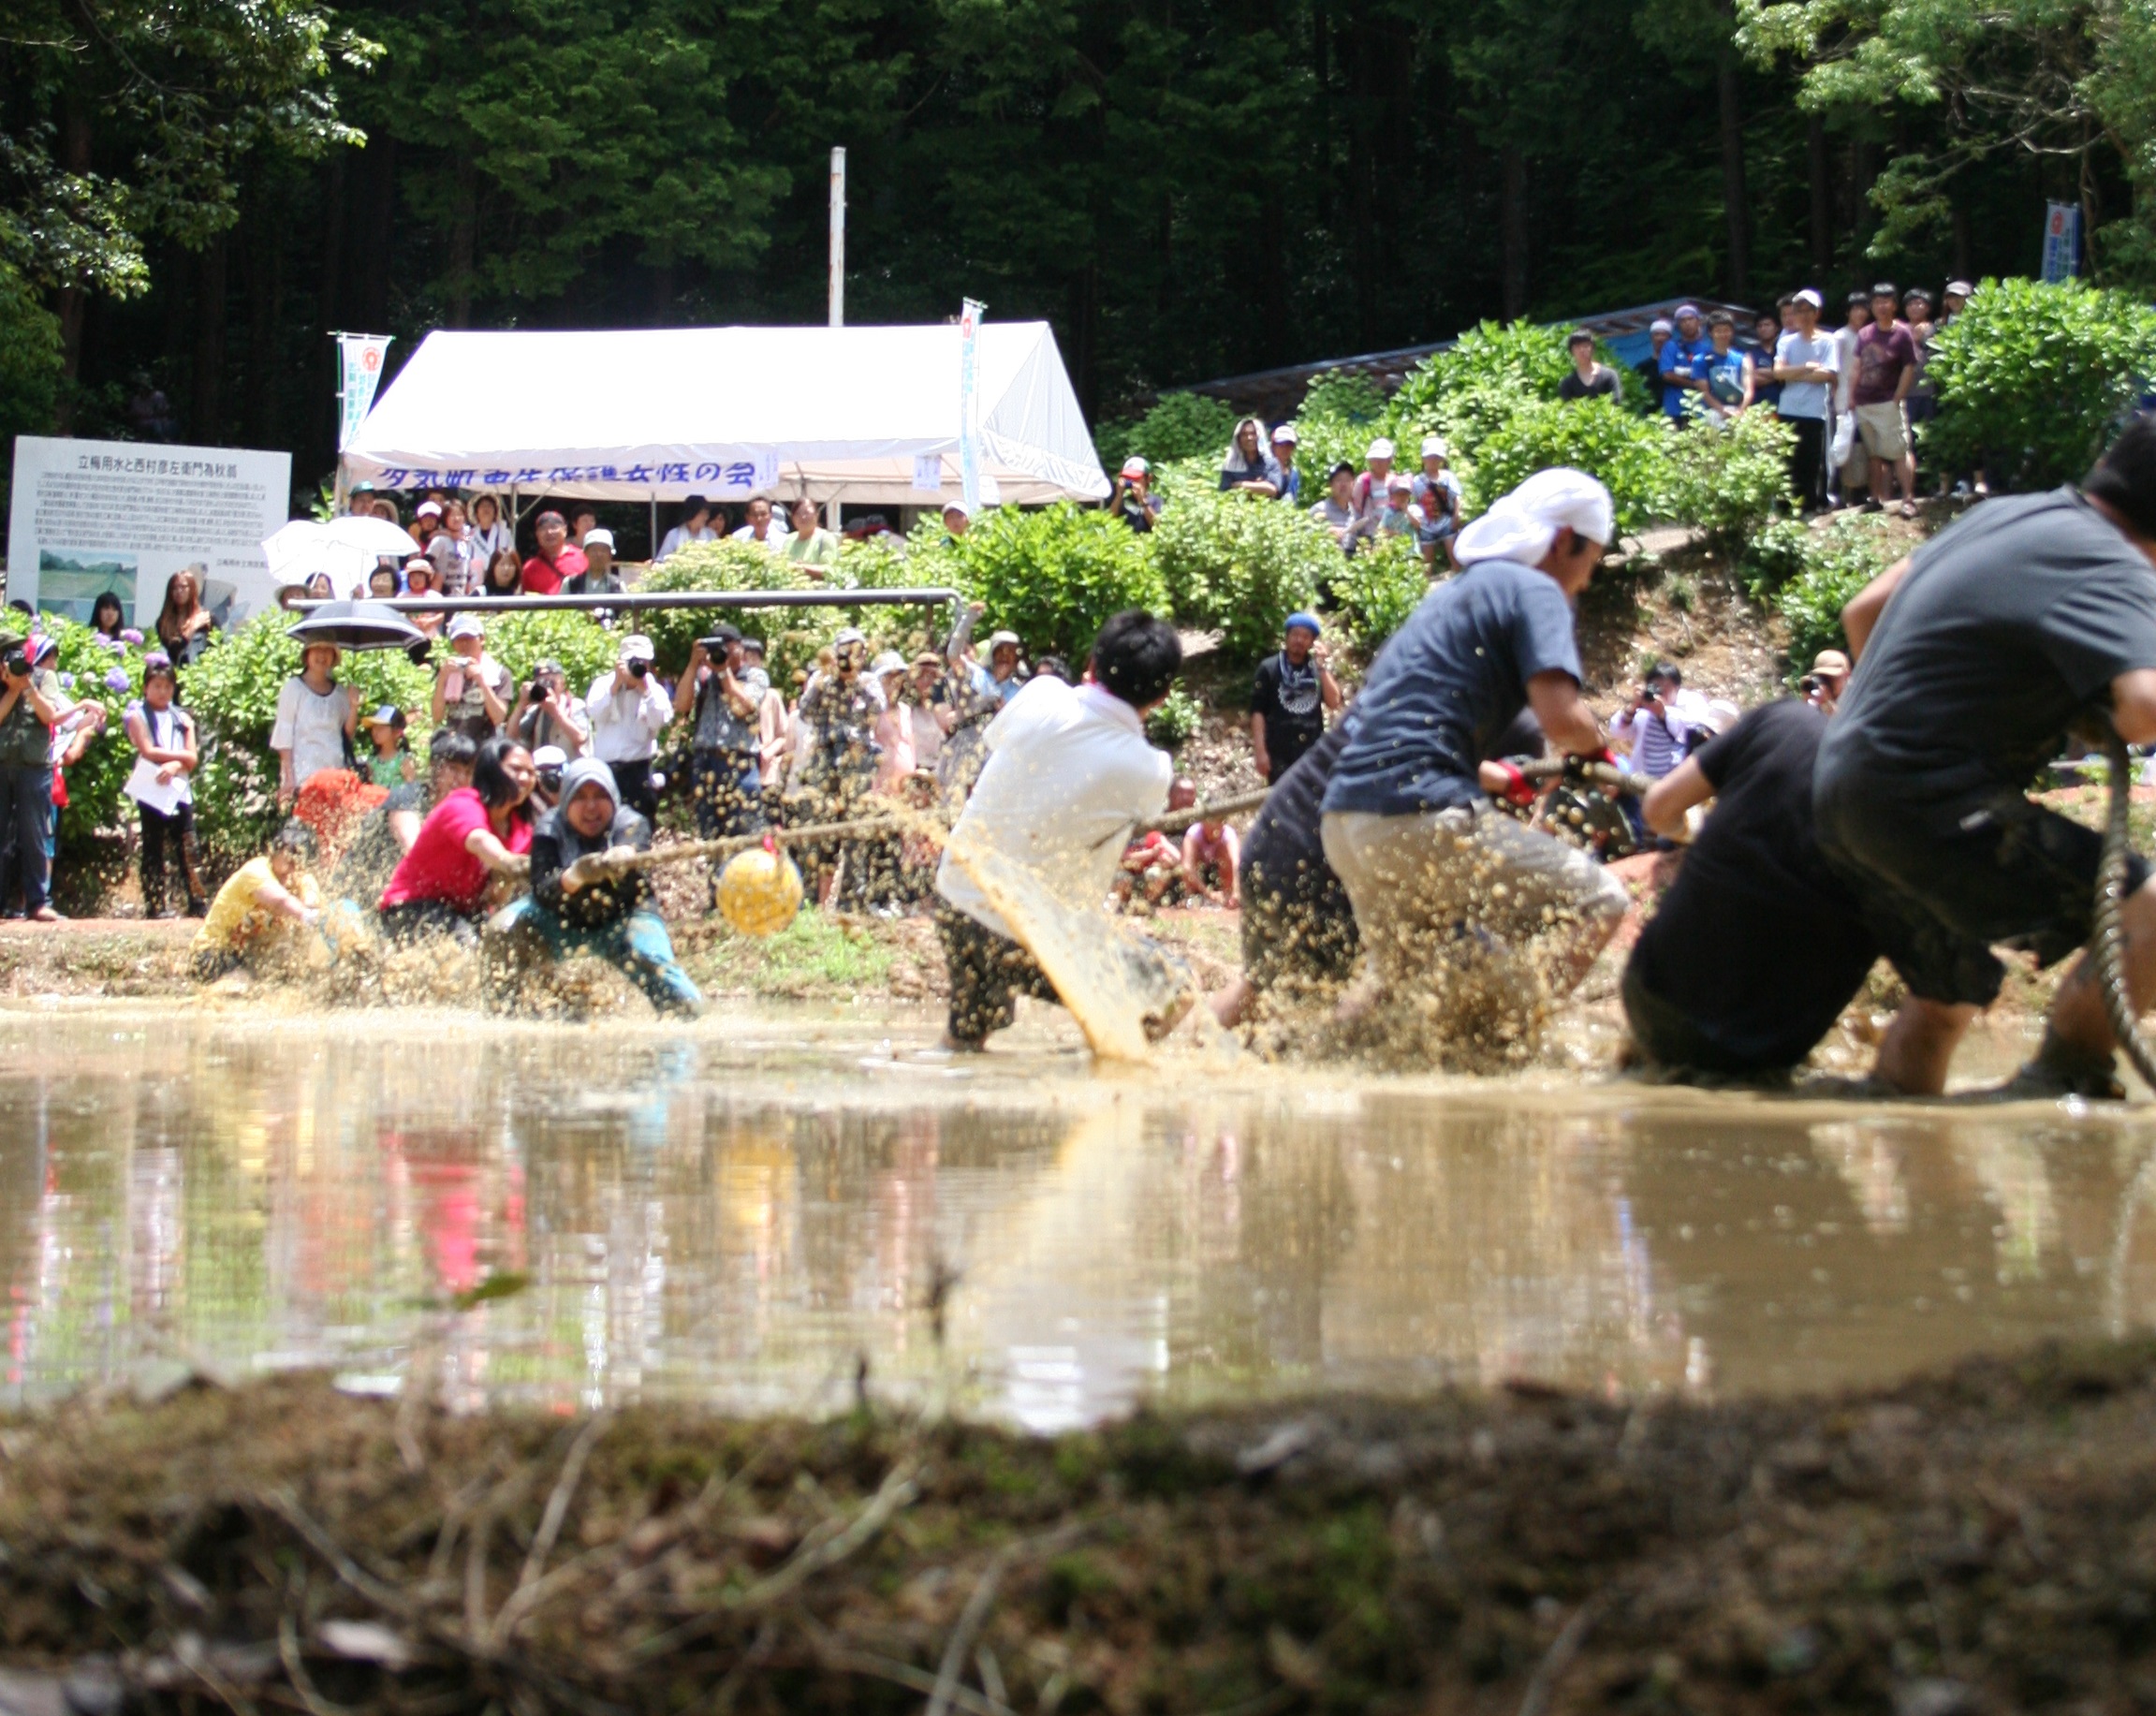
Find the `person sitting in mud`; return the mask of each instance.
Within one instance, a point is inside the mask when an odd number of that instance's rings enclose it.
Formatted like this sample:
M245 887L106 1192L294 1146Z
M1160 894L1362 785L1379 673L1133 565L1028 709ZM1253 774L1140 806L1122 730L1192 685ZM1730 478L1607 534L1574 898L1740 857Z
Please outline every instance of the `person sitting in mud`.
M560 804L538 819L530 838L532 892L492 916L484 931L491 1001L501 1006L528 992L528 978L569 954L592 954L623 973L662 1015L696 1016L704 1009L702 994L677 961L665 923L653 903L646 876L625 860L651 848L651 824L622 802L609 766L594 758L579 758L565 767Z
M1113 898L1122 910L1142 914L1181 904L1185 897L1181 844L1172 836L1158 829L1135 835L1125 847L1113 884ZM1195 783L1180 776L1171 781L1166 810L1171 814L1192 809L1198 802Z
M1145 740L1144 717L1165 700L1181 666L1181 646L1172 624L1138 609L1110 617L1095 638L1087 682L1075 688L1047 677L1031 680L987 729L988 761L952 834L953 845L975 841L1023 872L1058 903L1075 912L1097 913L1109 891L1128 828L1166 808L1172 771L1169 758ZM990 1034L1013 1022L1017 995L1059 999L1047 976L976 881L946 849L937 873L935 921L949 976L948 1047L978 1051ZM1138 958L1149 966L1146 989L1165 994L1180 990L1160 949L1142 942ZM1163 1034L1181 1014L1170 1004L1146 1024L1149 1036Z
M198 982L212 983L239 971L264 977L294 975L305 969L321 946L308 938L320 915L320 896L311 870L318 853L313 831L296 820L286 823L273 838L269 851L242 866L220 887L192 943L192 972Z
M1715 800L1673 882L1641 931L1624 972L1622 993L1635 1066L1654 1077L1775 1078L1801 1063L1859 990L1880 952L1859 902L1821 853L1812 829L1812 780L1828 716L1805 701L1783 699L1754 710L1685 760L1647 794L1642 815L1657 836L1680 840L1692 806Z
M517 741L496 736L478 747L470 786L447 793L434 807L380 895L379 913L384 934L400 942L444 934L468 945L476 942L491 883L497 876L521 876L533 835L528 802L536 773L529 752Z
M372 915L398 863L412 847L430 811L450 793L469 786L478 747L466 733L447 727L437 730L428 743L428 779L390 787L387 799L359 821L330 877L326 892L329 900Z
M1583 698L1572 605L1590 581L1612 535L1613 503L1601 482L1562 466L1532 476L1459 535L1456 550L1462 573L1432 590L1381 654L1343 724L1352 733L1324 794L1324 855L1345 887L1373 970L1371 999L1433 1000L1438 1037L1509 1052L1531 1038L1544 1008L1570 993L1620 924L1630 903L1622 883L1577 848L1507 817L1487 799L1477 772L1489 742L1526 708L1532 708L1548 742L1571 755L1607 760L1598 723Z
M1184 832L1181 848L1181 865L1185 894L1189 899L1232 910L1239 908L1238 877L1241 843L1236 830L1219 816L1195 821Z
M1856 665L1822 743L1813 791L1819 842L1841 871L1911 995L1881 1043L1874 1076L1901 1093L1935 1093L1943 1090L1954 1049L1974 1017L1997 996L2004 972L1993 946L2020 946L2047 965L2089 943L2103 840L2096 831L2035 804L2025 794L2072 726L2095 712L2131 744L2156 740L2156 420L2138 418L2122 432L2080 487L1985 501L1865 587L1841 616ZM2117 1096L2115 1048L2095 961L2084 956L2057 989L2039 1051L2009 1088L2016 1093ZM2132 857L2122 919L2132 1012L2156 998L2156 894L2148 866Z

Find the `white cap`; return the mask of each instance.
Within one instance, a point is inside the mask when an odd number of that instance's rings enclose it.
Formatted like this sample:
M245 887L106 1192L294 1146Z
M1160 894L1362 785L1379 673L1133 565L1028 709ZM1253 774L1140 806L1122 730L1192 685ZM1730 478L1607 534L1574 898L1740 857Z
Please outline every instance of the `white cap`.
M1125 479L1150 476L1150 462L1141 456L1133 455L1125 460L1122 467L1121 474Z
M631 634L624 638L621 646L620 658L625 661L638 660L649 663L655 659L655 653L651 639L643 634Z
M1422 457L1449 458L1449 448L1445 439L1438 435L1430 435L1423 439L1420 451Z
M541 770L564 768L568 760L565 750L558 745L542 745L531 755L535 767Z
M961 495L943 502L941 512L946 513L956 511L970 520L973 516L973 509Z
M1558 466L1537 472L1502 498L1457 536L1455 550L1461 565L1501 558L1533 565L1547 554L1558 530L1569 527L1589 539L1606 546L1613 537L1613 503L1607 489L1592 477L1571 467Z
M1819 310L1824 307L1821 295L1814 289L1807 287L1799 290L1794 295L1793 301Z
M609 529L595 528L586 534L582 547L587 549L595 543L603 544L611 551L615 547L615 540Z
M1389 438L1380 437L1371 443L1366 451L1366 459L1390 459L1394 457L1395 450L1393 442Z
M441 516L443 510L440 505L432 501L425 501L417 509L415 517Z
M1295 445L1299 440L1293 422L1283 422L1274 428L1271 433L1271 443L1282 444Z
M447 628L447 636L452 640L466 637L484 637L484 627L478 615L469 612L461 612L451 616Z
M1016 648L1022 648L1022 642L1017 633L1007 630L998 630L990 635L988 640L988 647L991 653L994 650L1006 644Z
M879 677L888 673L905 671L908 665L904 657L895 651L887 649L876 656L871 665L872 675Z

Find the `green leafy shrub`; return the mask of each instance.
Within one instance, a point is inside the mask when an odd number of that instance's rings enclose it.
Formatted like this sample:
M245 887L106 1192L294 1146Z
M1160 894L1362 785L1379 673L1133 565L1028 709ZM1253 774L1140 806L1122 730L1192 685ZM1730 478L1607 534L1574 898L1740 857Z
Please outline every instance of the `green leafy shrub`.
M1719 430L1703 420L1688 422L1675 432L1669 452L1669 517L1704 532L1709 545L1725 551L1740 547L1776 514L1794 505L1788 474L1795 432L1768 411L1748 410Z
M572 611L535 611L486 617L486 651L508 671L521 688L539 660L550 660L562 666L568 691L580 697L598 676L612 669L618 659L620 640L632 626L622 622L610 632L586 613Z
M1463 459L1479 457L1483 441L1517 411L1530 404L1556 401L1559 385L1572 367L1564 344L1564 330L1518 321L1503 325L1487 321L1463 334L1453 346L1424 360L1406 377L1391 403L1396 440L1404 442L1432 432L1445 434Z
M1987 471L1993 489L2036 490L2076 479L2087 471L2131 409L2145 382L2156 372L2156 313L2126 292L2092 289L2073 282L2052 286L2026 279L1986 280L1942 332L1926 373L1939 395L1938 414L1923 427L1921 453L1927 464L1952 471Z
M1342 459L1362 470L1366 449L1374 437L1391 433L1391 407L1377 387L1365 376L1330 371L1313 381L1293 418L1298 435L1297 464L1301 473L1301 501L1305 509L1323 498L1327 471ZM1403 450L1402 468L1413 468L1415 462L1412 447Z
M1331 576L1338 610L1352 641L1367 661L1406 621L1431 587L1423 561L1406 535L1390 535L1366 545Z
M1225 651L1235 660L1252 660L1277 645L1287 614L1316 606L1320 582L1337 574L1342 556L1328 531L1303 509L1244 494L1210 492L1194 486L1174 490L1152 532L1146 538L1178 617L1220 630Z
M1171 752L1179 750L1195 732L1202 715L1201 705L1182 688L1179 681L1166 698L1146 720L1146 735L1155 745Z
M277 824L278 765L269 744L281 686L301 668L301 647L285 634L289 616L271 609L221 638L181 675L181 702L198 720L200 762L193 781L197 827L213 875L227 871L259 852ZM386 703L404 709L423 734L433 676L397 651L345 653L336 677L351 688L362 714Z
M1895 550L1884 517L1844 514L1821 529L1809 532L1804 568L1782 586L1775 603L1790 633L1789 658L1793 673L1802 671L1821 649L1848 649L1841 620L1841 609L1892 561Z
M1477 446L1466 486L1469 513L1478 513L1536 471L1554 465L1572 465L1600 479L1611 491L1619 534L1635 534L1657 518L1666 517L1674 475L1671 466L1671 437L1659 422L1633 415L1612 401L1600 398L1575 403L1545 402L1523 404L1490 429Z
M1096 447L1106 469L1112 475L1127 457L1137 453L1155 464L1188 459L1204 459L1217 464L1224 459L1239 414L1226 402L1188 392L1166 393L1141 418L1102 424L1096 435Z
M126 708L140 697L144 650L132 644L114 649L97 641L88 625L46 614L39 624L59 645L54 666L65 696L71 703L97 702L107 711L103 733L91 741L81 759L66 770L69 805L56 818L56 879L67 885L70 903L92 904L99 893L120 882L125 863L125 839L136 820L133 803L121 790L132 770L136 755L123 729Z
M1745 543L1739 566L1748 594L1755 600L1765 599L1806 569L1812 534L1803 520L1777 516L1751 534Z
M1134 607L1165 613L1168 608L1166 586L1149 543L1109 512L1061 503L1034 512L1002 506L989 512L954 547L916 553L916 575L932 565L946 575L922 580L953 585L982 605L984 630L1008 629L1018 634L1031 653L1053 651L1076 664L1085 660L1099 626L1116 611Z
M721 613L711 609L649 610L638 622L653 642L661 669L671 677L684 668L695 640L723 619L764 642L773 684L787 685L793 673L812 667L816 653L849 621L839 608L770 608L737 609ZM643 593L783 591L819 588L794 564L755 545L725 540L686 545L651 572L639 588Z

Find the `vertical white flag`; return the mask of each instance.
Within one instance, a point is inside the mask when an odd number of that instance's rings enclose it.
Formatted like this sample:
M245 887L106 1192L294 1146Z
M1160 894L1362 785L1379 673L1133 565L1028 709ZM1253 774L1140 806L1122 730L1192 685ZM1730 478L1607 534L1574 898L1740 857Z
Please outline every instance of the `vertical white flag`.
M969 510L977 510L981 501L981 477L979 463L979 411L977 368L977 331L986 305L969 299L963 301L961 319L960 447L961 494Z
M347 448L371 408L380 380L388 348L393 337L342 333L335 336L339 341L341 364L339 451Z

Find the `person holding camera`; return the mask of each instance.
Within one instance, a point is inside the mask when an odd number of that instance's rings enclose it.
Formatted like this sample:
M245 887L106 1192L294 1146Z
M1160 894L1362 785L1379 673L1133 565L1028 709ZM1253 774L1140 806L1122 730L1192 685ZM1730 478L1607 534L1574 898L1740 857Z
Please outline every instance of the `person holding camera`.
M758 833L767 826L762 808L761 713L769 681L762 668L748 667L742 633L730 623L721 623L696 643L673 697L674 714L693 719L689 763L694 808L699 837L710 839Z
M50 905L51 838L53 818L51 730L63 712L62 690L51 664L58 650L51 638L35 634L27 640L7 644L0 652L0 838L12 846L12 870L21 879L22 915L36 922L54 922L61 916Z
M557 661L542 660L535 665L530 680L519 697L513 726L516 736L535 753L548 745L557 747L571 760L586 754L590 745L590 728L580 704L566 693L565 670Z
M466 733L479 745L493 738L509 716L510 678L506 668L484 652L484 627L477 615L467 612L453 615L447 629L451 653L440 661L431 701L433 721Z
M1610 736L1631 753L1632 773L1647 781L1660 781L1671 773L1684 759L1690 738L1690 727L1675 711L1674 701L1682 682L1679 669L1668 664L1658 663L1637 690L1630 706L1611 722Z
M483 933L491 998L499 1005L524 987L520 980L573 953L594 955L621 971L663 1015L694 1018L704 1010L702 994L679 963L643 873L625 861L651 848L651 825L623 801L611 770L596 758L580 758L564 770L560 804L537 819L530 847L532 892L492 916Z
M609 766L622 800L650 821L656 815L656 790L652 779L652 766L659 736L674 717L674 706L652 669L656 655L649 637L633 633L623 641L615 668L594 680L584 701L594 755Z
M884 706L880 691L867 672L870 656L866 637L858 628L846 627L833 638L833 669L814 679L802 695L797 716L810 733L811 742L801 780L815 821L845 821L868 814L879 750L873 731ZM869 878L863 873L865 851L853 846L847 849L847 895L851 902L866 907ZM841 854L827 849L815 856L835 868Z

